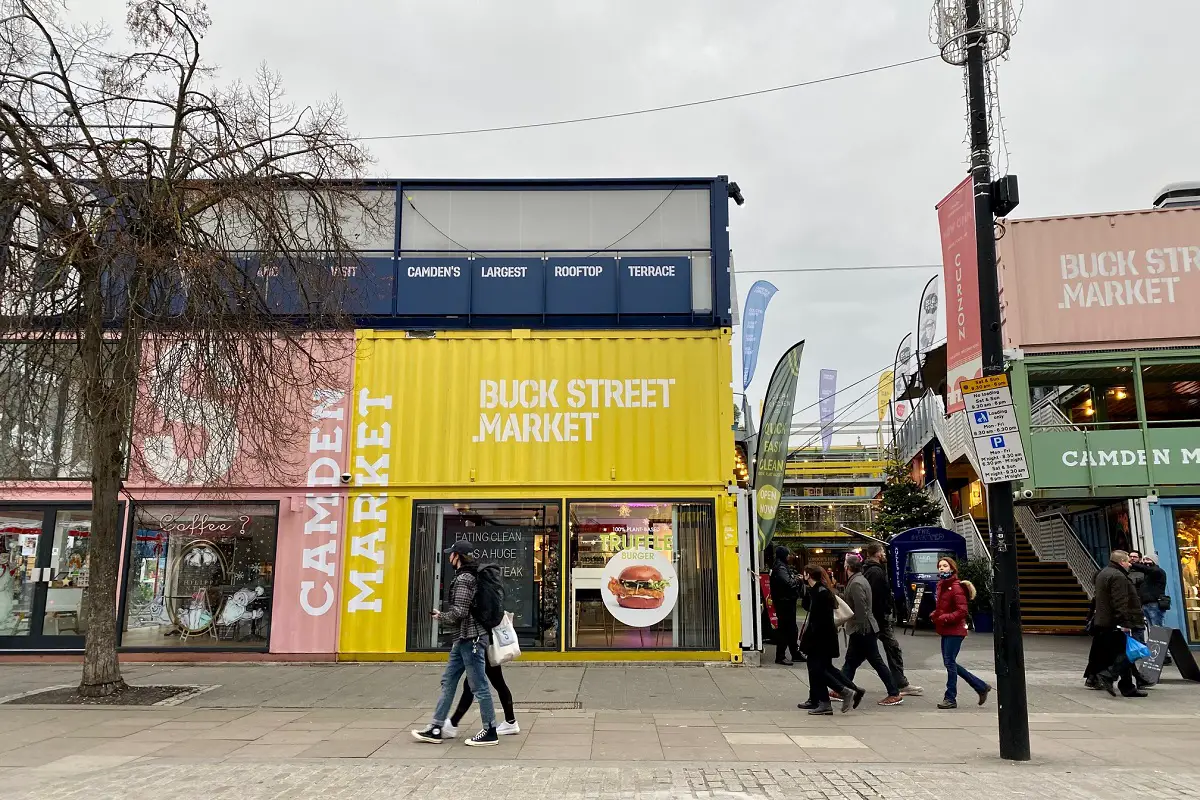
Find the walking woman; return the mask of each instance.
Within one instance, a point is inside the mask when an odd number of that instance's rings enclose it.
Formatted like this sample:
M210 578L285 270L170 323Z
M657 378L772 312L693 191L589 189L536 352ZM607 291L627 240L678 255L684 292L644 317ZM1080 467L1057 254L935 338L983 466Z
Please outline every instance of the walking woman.
M937 707L944 710L957 708L957 679L961 676L978 695L979 706L985 704L991 689L985 682L958 664L957 658L967 633L968 601L968 589L959 581L957 562L951 558L943 558L938 562L939 582L936 592L936 607L930 618L941 638L941 650L947 673L946 697ZM971 597L974 597L974 587L969 583Z
M800 649L806 655L810 690L809 700L797 707L807 710L810 715L833 715L829 694L830 687L840 693L842 713L858 707L866 692L855 685L833 666L834 659L840 656L837 628L834 621L836 602L826 569L817 565L806 565L803 575L809 590L805 594L803 603L808 612L808 618L800 642Z
M496 726L497 735L514 735L521 732L515 716L512 694L505 681L501 667L488 662L485 671L487 678L500 700L504 714L504 721ZM467 680L464 685L464 689L457 707L450 719L443 727L443 737L454 738L457 732L457 726L470 708L474 699L474 691Z

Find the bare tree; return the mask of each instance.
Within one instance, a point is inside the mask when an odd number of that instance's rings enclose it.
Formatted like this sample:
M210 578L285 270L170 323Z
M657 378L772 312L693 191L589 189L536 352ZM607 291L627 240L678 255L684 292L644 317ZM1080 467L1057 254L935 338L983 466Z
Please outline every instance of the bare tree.
M0 428L0 458L16 472L3 478L54 477L90 480L93 505L82 695L103 696L125 689L116 654L120 492L126 475L155 475L174 485L238 484L234 461L261 471L288 471L279 449L307 430L302 412L315 391L334 384L349 321L343 310L357 263L350 231L387 223L369 192L356 182L370 158L350 136L338 101L300 108L286 102L279 78L264 67L252 83L221 86L201 58L201 40L210 22L203 3L192 0L129 0L127 18L130 46L113 47L107 29L69 26L58 0L0 0ZM67 435L47 436L51 423Z

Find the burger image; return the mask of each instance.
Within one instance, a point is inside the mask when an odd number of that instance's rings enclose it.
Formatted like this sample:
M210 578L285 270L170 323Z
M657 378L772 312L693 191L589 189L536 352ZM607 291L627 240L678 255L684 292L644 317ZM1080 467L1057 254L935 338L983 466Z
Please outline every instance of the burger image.
M660 571L651 565L634 565L626 568L615 578L610 579L608 589L620 607L632 609L653 609L661 607L664 601L665 591L669 581L664 579Z

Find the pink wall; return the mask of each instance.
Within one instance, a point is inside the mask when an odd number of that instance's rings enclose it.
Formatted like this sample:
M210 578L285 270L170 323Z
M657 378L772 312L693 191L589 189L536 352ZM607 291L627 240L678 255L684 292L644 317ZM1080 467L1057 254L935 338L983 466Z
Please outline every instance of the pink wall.
M341 584L342 552L347 492L339 477L346 471L350 436L349 422L353 375L353 346L345 349L338 386L314 391L311 397L299 399L308 435L278 448L282 472L296 476L281 487L277 479L253 478L262 472L235 453L206 459L201 467L209 471L207 488L188 481L166 482L154 474L131 475L125 483L125 500L165 502L224 501L273 501L279 503L278 532L274 577L270 651L277 653L336 653L338 611ZM42 502L89 501L91 496L86 482L33 482L0 484L0 500ZM159 461L159 471L170 470L170 461ZM142 447L146 438L137 436L134 447ZM153 466L151 461L134 458L133 462ZM163 425L160 432L169 431L170 425Z
M1200 209L1138 211L1103 215L1009 221L999 242L1006 347L1020 347L1029 351L1070 350L1097 350L1144 345L1186 345L1200 340L1195 308L1200 307Z

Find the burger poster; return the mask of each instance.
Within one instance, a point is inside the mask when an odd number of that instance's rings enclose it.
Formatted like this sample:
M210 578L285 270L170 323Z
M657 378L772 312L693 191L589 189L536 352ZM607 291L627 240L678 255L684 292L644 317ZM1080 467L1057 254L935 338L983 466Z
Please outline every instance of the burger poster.
M671 613L678 599L678 579L668 552L647 548L632 548L618 551L606 564L602 572L601 595L606 608L613 617L629 627L644 628L657 624Z

